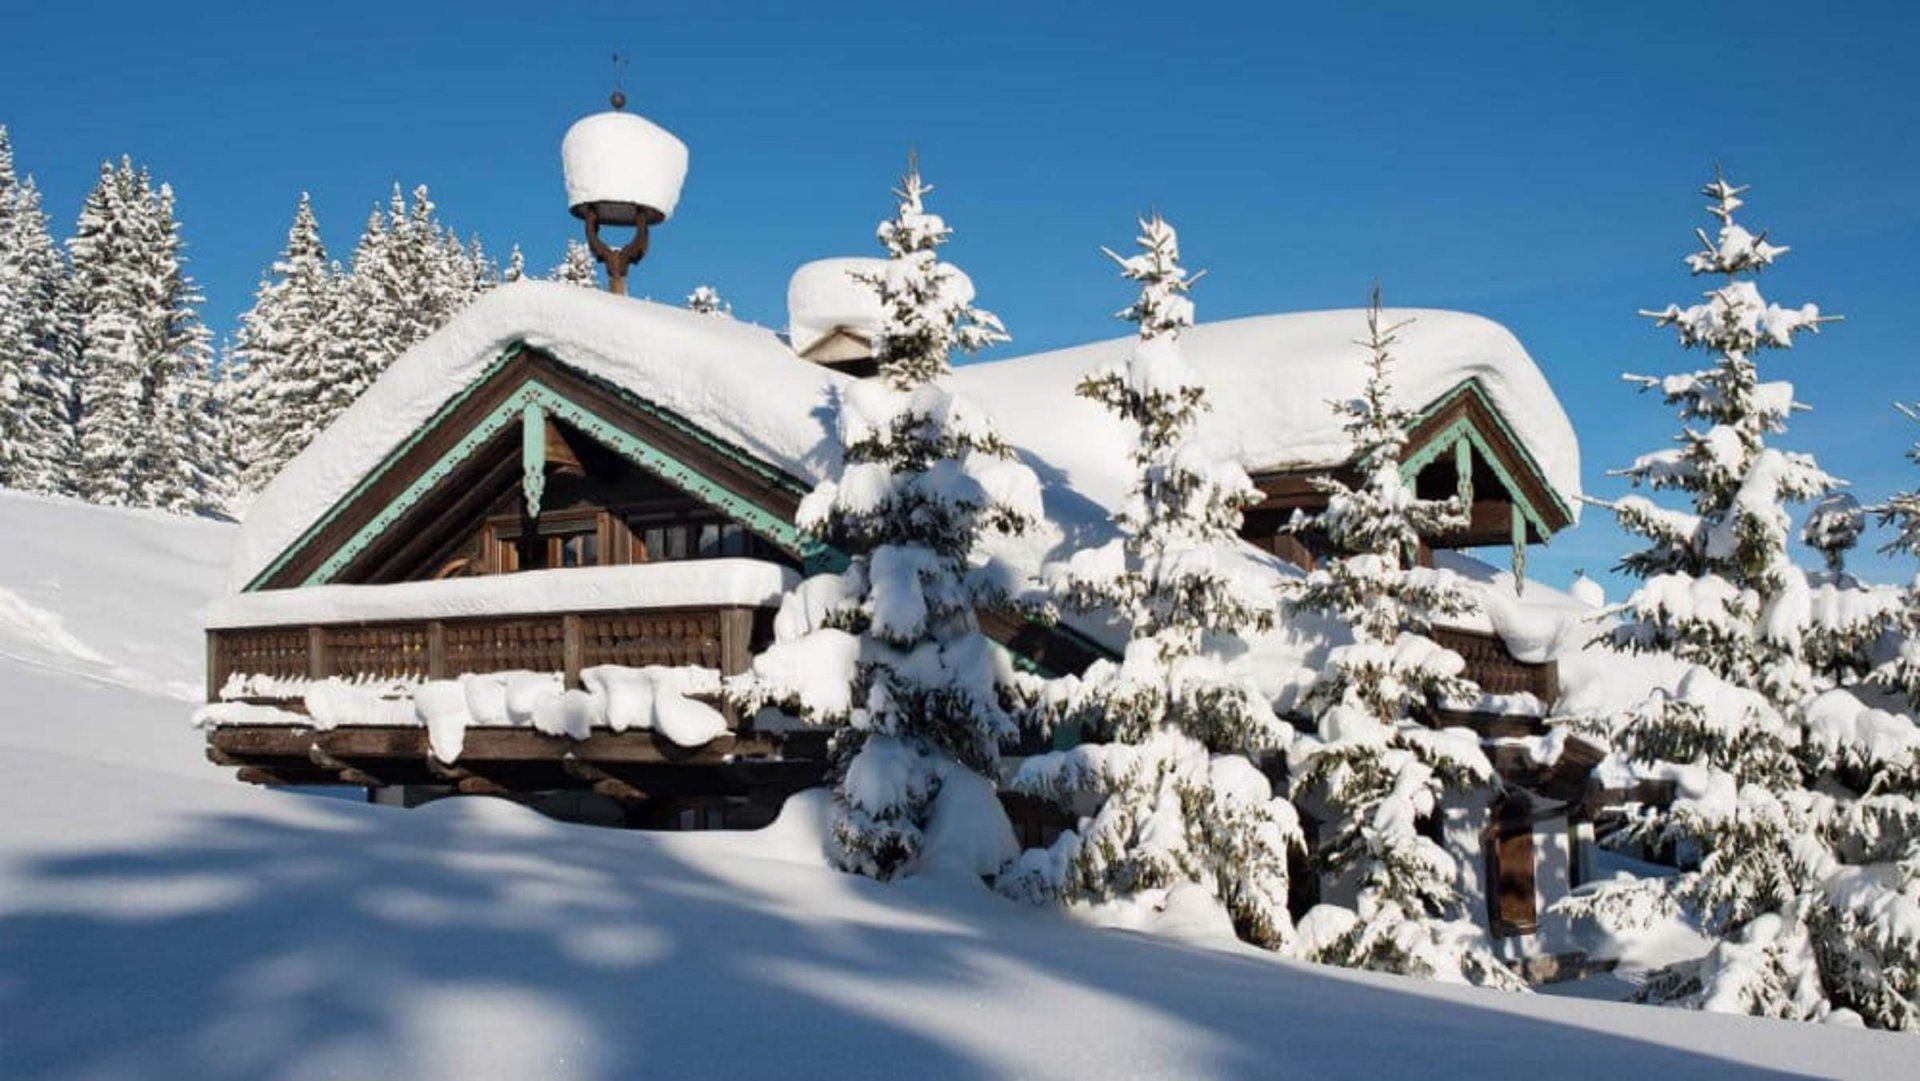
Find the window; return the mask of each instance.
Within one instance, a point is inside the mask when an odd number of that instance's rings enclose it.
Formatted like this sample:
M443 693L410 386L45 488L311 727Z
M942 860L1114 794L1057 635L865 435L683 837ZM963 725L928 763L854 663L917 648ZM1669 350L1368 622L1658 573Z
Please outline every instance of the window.
M572 512L543 518L537 523L535 535L529 539L523 531L525 523L514 520L495 520L490 527L488 564L493 573L511 573L519 570L595 566L602 563L601 514Z
M549 538L549 564L564 567L594 566L598 564L598 540L597 531L588 531Z
M651 562L751 556L761 556L768 547L736 522L717 519L667 522L656 519L632 519L630 523L635 540L634 562Z

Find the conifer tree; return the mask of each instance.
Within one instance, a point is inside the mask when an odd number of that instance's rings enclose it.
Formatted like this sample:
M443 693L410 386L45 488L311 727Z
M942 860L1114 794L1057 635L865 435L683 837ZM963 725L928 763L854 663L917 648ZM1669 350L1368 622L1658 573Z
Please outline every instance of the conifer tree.
M1628 377L1676 406L1683 424L1676 447L1642 456L1624 474L1637 486L1683 492L1691 506L1676 511L1634 495L1612 505L1619 524L1648 542L1621 565L1645 581L1625 605L1610 644L1622 650L1668 654L1692 666L1686 675L1607 727L1614 749L1645 770L1678 779L1670 805L1635 805L1624 840L1656 842L1680 853L1676 877L1605 886L1572 900L1566 911L1624 927L1659 912L1688 911L1718 941L1708 956L1655 971L1641 990L1643 1000L1782 1017L1859 1019L1877 1027L1920 1028L1920 739L1910 693L1893 700L1869 685L1876 643L1903 618L1901 591L1868 587L1836 574L1808 574L1789 556L1789 503L1824 497L1839 484L1810 457L1766 445L1799 406L1788 383L1760 381L1758 359L1829 320L1813 303L1790 309L1766 302L1752 278L1788 251L1735 221L1745 190L1717 177L1702 190L1719 227L1686 262L1694 274L1720 278L1701 303L1644 313L1712 358L1705 369L1663 377Z
M600 272L592 253L586 244L576 239L569 239L562 261L551 270L548 276L550 280L596 289L600 287Z
M511 248L507 264L501 271L500 280L503 285L521 280L526 277L525 258L519 246L515 244Z
M75 377L80 470L76 487L83 498L109 505L155 507L182 513L213 513L227 498L228 473L216 450L220 441L204 428L213 362L208 333L196 315L201 296L184 269L171 189L163 183L156 190L147 172L123 157L119 165L103 163L99 182L86 199L70 247L81 343Z
M1895 530L1895 535L1882 549L1888 553L1904 553L1920 557L1920 489L1912 489L1894 496L1876 510L1880 523ZM1896 408L1911 420L1920 421L1920 405L1897 404ZM1907 458L1916 465L1920 465L1920 441L1916 441L1907 452Z
M898 191L897 213L877 229L889 257L885 272L863 279L877 291L884 314L878 341L879 376L847 387L837 420L844 460L836 478L821 483L800 505L798 523L851 559L845 572L811 578L782 606L775 645L760 657L741 691L753 704L772 702L818 721L843 724L832 743L833 841L843 868L882 879L915 871L928 859L958 859L971 871L991 875L1016 853L1012 833L993 794L1000 747L1017 733L1009 708L1017 683L1010 662L979 629L978 609L1011 604L1018 584L1005 564L989 557L994 537L1021 532L1041 514L1037 480L993 431L986 418L942 387L953 349L972 350L1006 338L998 319L975 306L966 276L937 257L951 230L923 204L930 189L911 165Z
M1057 583L1063 605L1079 611L1117 613L1131 630L1122 660L1097 662L1066 690L1063 713L1091 742L1026 760L1012 783L1017 790L1070 806L1092 799L1098 806L1047 850L1028 851L1002 888L1029 897L1163 911L1179 889L1199 890L1226 910L1241 937L1270 949L1285 945L1293 929L1287 906L1289 850L1302 843L1297 817L1254 764L1253 755L1286 745L1290 733L1248 677L1227 670L1226 647L1240 632L1272 625L1270 588L1246 564L1238 535L1243 509L1261 496L1238 464L1206 454L1194 438L1194 427L1208 407L1205 387L1180 354L1179 333L1192 324L1191 278L1180 264L1177 232L1157 214L1140 220L1139 253L1125 258L1107 251L1141 293L1119 316L1139 326L1131 356L1085 376L1077 393L1106 407L1135 433L1133 486L1113 518L1116 540L1072 555Z
M376 206L357 244L329 326L334 356L314 431L326 426L361 394L402 353L438 329L496 282L498 274L475 241L471 250L439 222L425 185L414 188L410 202L396 183L384 214Z
M242 491L255 493L318 433L337 359L334 321L342 286L334 266L328 259L308 194L302 192L282 252L257 290L253 306L241 317L231 354L241 367L237 383L232 389L233 440Z
M1440 813L1447 793L1489 792L1495 776L1474 732L1463 728L1436 730L1420 719L1430 706L1478 696L1472 684L1461 678L1463 659L1429 637L1433 619L1466 614L1473 604L1450 574L1416 566L1421 539L1465 524L1461 499L1421 500L1402 476L1402 453L1415 415L1395 404L1390 366L1400 324L1386 324L1377 285L1367 312L1368 375L1360 399L1334 404L1354 445L1358 485L1330 478L1315 481L1329 498L1325 511L1312 518L1297 515L1292 529L1314 534L1329 554L1321 567L1286 583L1281 593L1291 611L1329 614L1351 629L1352 643L1334 648L1303 702L1315 720L1315 734L1303 736L1289 754L1294 793L1326 820L1313 856L1317 868L1354 889L1353 908L1323 903L1303 917L1297 952L1307 960L1514 989L1525 985L1489 951L1485 933L1467 917L1455 858L1419 827Z
M687 296L685 305L689 310L700 314L724 318L732 318L732 305L724 300L712 286L703 284L698 286Z
M32 179L18 179L6 128L0 125L0 486L50 493L67 490L76 447L68 399L68 374L76 344L67 266L49 231L39 192Z

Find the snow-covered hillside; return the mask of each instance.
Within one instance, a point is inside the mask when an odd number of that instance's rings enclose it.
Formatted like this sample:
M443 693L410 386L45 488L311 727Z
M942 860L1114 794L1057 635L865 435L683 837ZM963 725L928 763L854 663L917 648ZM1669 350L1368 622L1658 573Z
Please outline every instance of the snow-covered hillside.
M632 834L550 822L503 801L464 798L410 811L248 788L204 762L187 718L202 668L195 610L216 593L231 534L227 527L0 494L0 907L0 1078L491 1077L1362 1077L1903 1076L1914 1063L1911 1037L1456 988L1281 962L1249 949L1213 949L1083 928L1054 915L1017 908L966 882L924 880L888 886L828 870L820 854L817 801L799 800L777 826L758 834Z

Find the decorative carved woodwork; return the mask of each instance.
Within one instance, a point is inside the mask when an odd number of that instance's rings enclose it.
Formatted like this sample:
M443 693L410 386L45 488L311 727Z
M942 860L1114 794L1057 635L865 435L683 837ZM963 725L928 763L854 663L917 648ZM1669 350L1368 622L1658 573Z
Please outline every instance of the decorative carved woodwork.
M772 610L739 606L720 606L498 616L299 627L209 629L209 701L216 701L230 674L261 675L284 679L312 679L421 680L517 669L565 673L570 686L578 686L579 669L596 665L701 665L732 675L745 670L753 653L771 641Z

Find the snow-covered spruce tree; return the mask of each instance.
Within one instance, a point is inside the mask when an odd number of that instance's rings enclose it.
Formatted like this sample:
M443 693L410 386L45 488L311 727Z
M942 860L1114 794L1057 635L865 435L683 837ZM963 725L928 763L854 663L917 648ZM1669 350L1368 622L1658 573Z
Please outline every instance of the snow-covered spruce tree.
M1420 715L1436 704L1478 696L1472 684L1461 678L1463 660L1428 637L1433 618L1466 614L1472 602L1450 574L1416 565L1421 538L1465 524L1460 499L1419 499L1402 477L1401 456L1415 415L1394 404L1390 368L1399 324L1387 325L1376 285L1367 314L1368 375L1360 398L1335 404L1355 449L1356 486L1329 478L1316 483L1329 496L1326 510L1313 518L1297 515L1291 529L1312 533L1328 555L1319 568L1281 587L1290 611L1325 613L1351 628L1353 642L1334 648L1302 703L1315 720L1315 734L1301 736L1288 754L1294 795L1324 820L1312 857L1317 870L1352 888L1353 907L1321 903L1302 918L1296 953L1309 960L1512 989L1525 984L1490 952L1484 931L1467 916L1455 859L1421 827L1440 813L1446 794L1489 790L1496 778L1475 734L1466 728L1434 729Z
M1008 657L979 630L978 610L1010 605L1019 585L1014 574L987 551L997 536L1023 531L1041 514L1038 481L995 434L985 417L942 387L953 349L970 351L1007 338L997 318L973 305L973 289L962 272L937 257L951 230L923 204L929 188L912 165L899 187L897 212L877 229L889 257L884 271L864 280L878 292L884 316L876 345L880 373L846 388L837 419L844 460L838 476L822 483L801 502L798 523L851 558L846 571L809 578L782 606L775 641L737 690L753 706L771 703L821 723L841 725L831 749L835 846L843 868L882 879L913 872L932 859L981 874L996 873L1018 850L993 791L1001 744L1015 737L1016 675Z
M732 305L724 300L712 286L703 284L696 287L686 298L685 305L689 310L701 314L724 318L732 318Z
M0 125L0 486L51 493L66 490L77 451L67 393L68 370L77 344L66 263L49 232L39 193L32 179L17 178L6 128Z
M230 354L241 368L232 398L233 443L243 492L256 492L319 431L337 356L333 333L342 284L325 251L309 196L302 192L281 254L257 289L252 307L242 315Z
M1916 577L1907 588L1904 621L1890 654L1869 678L1871 682L1912 702L1920 702L1920 577ZM1899 493L1872 509L1879 524L1893 531L1893 537L1880 548L1883 553L1920 556L1920 488ZM1920 421L1920 407L1897 403L1896 408L1911 420ZM1907 459L1920 466L1920 441L1907 450Z
M586 244L576 239L569 239L562 260L548 274L549 280L596 289L601 285L600 271L591 251Z
M473 300L497 283L498 273L473 241L472 250L440 223L425 185L414 188L409 202L396 183L384 214L376 206L356 247L330 323L334 360L319 411L318 427L324 427L366 389L400 354L437 330Z
M1875 510L1880 523L1895 530L1895 535L1882 549L1888 553L1902 553L1920 556L1920 489L1913 489L1893 496ZM1897 404L1896 408L1909 419L1920 422L1920 405ZM1916 465L1920 465L1920 440L1907 450L1907 458Z
M117 167L104 162L99 181L84 202L74 237L69 240L80 346L73 379L81 466L75 486L82 497L108 505L155 507L182 513L218 513L228 498L228 473L215 436L204 429L213 366L209 335L197 317L198 291L183 269L180 235L169 186L154 187L148 174L124 157Z
M523 252L516 243L510 250L508 261L501 271L500 276L501 285L519 281L526 277L525 258Z
M1677 784L1670 804L1630 806L1626 840L1657 842L1679 852L1680 873L1673 878L1609 885L1571 899L1564 910L1620 927L1684 908L1718 941L1706 957L1657 970L1639 992L1643 1000L1791 1018L1860 1020L1877 1027L1920 1029L1920 737L1910 696L1890 696L1868 683L1877 645L1901 615L1900 591L1866 587L1838 574L1805 572L1790 559L1788 503L1823 497L1839 484L1808 456L1767 446L1797 405L1787 382L1760 382L1756 357L1827 321L1811 303L1791 310L1766 302L1751 278L1787 251L1734 221L1744 190L1717 177L1703 189L1719 227L1687 261L1693 273L1721 278L1702 303L1645 313L1712 358L1710 367L1664 378L1628 377L1677 406L1683 425L1677 447L1643 456L1623 473L1637 486L1686 493L1689 510L1666 509L1636 495L1613 505L1619 524L1649 542L1621 563L1645 582L1626 603L1609 641L1618 650L1666 653L1692 666L1676 687L1660 691L1609 727L1613 749L1643 770ZM1812 532L1832 541L1832 520Z
M1077 393L1106 407L1135 433L1133 487L1112 518L1118 537L1102 547L1075 552L1057 577L1061 603L1076 610L1114 612L1130 626L1129 640L1120 662L1099 661L1066 687L1062 719L1079 722L1088 743L1026 760L1011 781L1015 790L1068 805L1094 803L1094 810L1046 850L1029 850L1003 882L1003 890L1035 900L1058 899L1101 907L1129 923L1167 909L1181 891L1198 891L1225 910L1241 938L1274 949L1290 939L1288 855L1302 840L1293 806L1275 795L1252 757L1285 745L1290 732L1248 678L1226 667L1227 647L1242 631L1270 628L1274 612L1270 589L1247 562L1238 534L1243 510L1260 495L1240 466L1202 451L1193 432L1208 405L1205 388L1180 353L1179 333L1192 324L1191 277L1180 264L1176 231L1157 214L1140 220L1139 252L1125 259L1108 250L1126 279L1140 284L1139 298L1119 316L1137 324L1139 337L1128 359L1090 373Z

